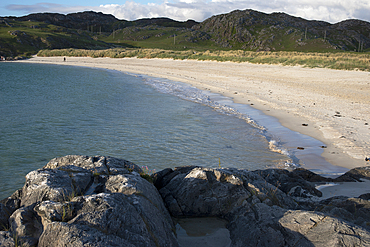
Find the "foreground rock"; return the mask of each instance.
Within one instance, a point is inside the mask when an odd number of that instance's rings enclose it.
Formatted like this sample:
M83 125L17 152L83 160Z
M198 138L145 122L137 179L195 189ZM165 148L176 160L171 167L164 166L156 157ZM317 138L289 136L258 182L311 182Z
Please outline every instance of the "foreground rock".
M12 213L5 228L8 232L3 232L0 236L1 246L7 244L12 247L11 243L14 239L25 246L164 246L178 246L174 231L174 226L171 218L158 192L154 186L140 176L141 169L128 161L107 157L68 156L51 160L45 167L39 170L30 172L26 177L26 182L21 191L16 193L20 196L14 196L2 201L2 207L6 207L7 213ZM20 205L12 208L5 205Z
M370 246L370 204L365 194L359 198L335 197L320 200L321 192L317 190L312 182L321 182L334 181L302 169L291 172L275 169L252 171L233 169L214 169L190 166L162 170L152 176L153 184L145 179L151 180L138 166L125 160L108 157L67 156L51 160L44 168L27 173L25 187L0 202L0 246L15 246L21 244L25 246L179 246L175 233L175 227L171 217L218 217L227 220L232 246ZM349 181L367 179L368 167L353 170L338 179Z
M216 216L224 218L229 222L228 226L233 246L370 246L370 222L369 213L370 203L366 200L342 197L329 199L320 201L321 192L315 189L313 185L302 178L303 170L291 172L283 170L270 169L261 171L250 171L230 169L212 169L196 167L181 167L173 170L167 169L156 174L155 184L161 194L170 213L175 216Z

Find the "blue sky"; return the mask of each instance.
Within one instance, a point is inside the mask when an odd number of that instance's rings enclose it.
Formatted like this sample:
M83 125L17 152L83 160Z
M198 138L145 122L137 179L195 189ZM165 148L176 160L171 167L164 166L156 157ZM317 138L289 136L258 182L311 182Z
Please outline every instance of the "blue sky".
M333 23L339 22L348 19L358 19L370 22L370 0L267 0L110 0L40 0L12 0L11 2L7 0L0 0L0 16L21 16L33 13L47 12L60 13L64 14L90 10L115 15L118 19L135 20L140 18L161 17L168 17L176 20L183 21L190 19L198 21L202 21L214 15L230 12L237 9L251 9L267 13L278 12L284 12L291 15L312 20L321 20Z

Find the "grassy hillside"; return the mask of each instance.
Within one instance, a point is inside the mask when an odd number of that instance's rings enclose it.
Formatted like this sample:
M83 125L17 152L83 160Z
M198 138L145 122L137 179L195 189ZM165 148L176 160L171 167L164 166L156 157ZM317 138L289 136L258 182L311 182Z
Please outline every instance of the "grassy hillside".
M91 32L65 28L42 22L11 20L0 20L0 54L4 56L10 56L14 57L20 55L28 56L32 54L36 54L39 50L44 49L76 48L83 48L98 49L112 47L110 45L98 40Z
M119 47L123 48L162 49L176 51L194 51L201 52L210 51L214 53L218 51L251 51L258 52L263 51L278 52L276 51L335 53L339 51L348 51L362 53L370 52L370 23L357 20L348 20L335 24L319 21L311 21L281 13L267 14L251 10L237 10L230 13L214 16L200 23L193 21L180 22L166 18L141 19L134 21L118 20L114 16L90 11L65 15L48 13L34 14L17 18L0 18L0 55L5 56L30 55L44 49L74 48L95 50Z

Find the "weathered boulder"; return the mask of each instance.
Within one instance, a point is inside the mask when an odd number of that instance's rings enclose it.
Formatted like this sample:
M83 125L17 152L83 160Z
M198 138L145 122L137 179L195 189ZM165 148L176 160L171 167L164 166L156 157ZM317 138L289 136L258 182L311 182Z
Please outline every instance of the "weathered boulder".
M365 229L350 223L324 214L319 212L296 210L289 210L274 206L270 207L262 203L251 205L246 204L233 217L230 221L228 228L229 229L233 247L244 246L274 246L278 247L293 246L367 246L370 244L370 233Z
M192 169L178 169L175 171L177 175L173 177L169 174L167 174L173 178L164 187L159 190L170 212L174 216L223 216L252 195L244 188L242 179L236 176L218 170L206 168L200 168L196 167Z
M98 177L101 175L109 175L123 173L130 173L130 171L143 172L140 168L132 163L124 160L110 157L98 156L93 157L73 155L53 159L45 166L41 169L30 172L26 177L26 183L22 190L21 206L27 206L40 201L50 200L53 201L64 201L69 198L78 195L84 194L93 182L93 176Z
M366 166L364 167L360 167L352 169L344 174L335 179L336 182L361 182L361 179L366 179L370 180L370 166Z
M323 200L321 200L318 204L317 210L332 216L338 218L354 223L359 226L361 226L370 230L370 201L359 198L350 198L342 196L338 196L330 198Z
M28 206L38 202L47 200L58 201L63 201L65 200L74 193L74 189L73 184L68 172L56 169L39 169L41 170L32 171L26 175L26 182L22 190L21 206Z
M285 206L291 208L296 208L297 204L289 197L277 187L273 186L256 173L241 170L223 169L215 169L196 167L176 168L171 172L167 170L166 172L156 176L155 184L162 186L158 188L170 212L174 216L214 216L223 217L240 205L246 200L251 203L256 203L263 202L269 205L274 205Z
M262 177L269 183L276 186L282 191L288 194L296 193L294 196L309 197L316 196L321 197L322 195L321 191L317 190L313 184L302 178L304 173L303 169L295 170L291 172L281 169L268 169L264 170L258 170L252 172L258 174ZM310 177L305 169L306 177L315 178L314 180L319 180L319 178L312 175ZM299 188L299 193L297 196L297 188ZM323 179L325 178L319 176ZM324 179L320 181L325 181Z
M43 226L42 226L40 218L33 209L34 207L33 205L25 207L22 207L14 212L9 219L10 228L13 235L17 236L17 239L21 242L23 247L30 246L35 246L37 243L40 236L43 231Z
M333 179L324 177L315 173L303 168L297 168L290 172L293 176L297 176L301 178L306 181L311 182L333 182Z
M20 190L15 191L11 196L4 199L0 201L3 204L8 208L11 212L12 213L17 209L20 207L22 194L22 189L18 189Z
M80 196L72 199L69 206L65 205L65 210L70 211L68 217L64 219L67 222L54 221L56 214L62 215L64 212L50 213L53 205L48 202L44 202L36 209L43 219L45 223L45 229L42 234L39 241L39 246L85 246L82 244L87 242L92 246L178 246L176 239L172 231L171 223L161 216L164 214L148 200L142 196L133 194L130 196L119 193L102 193L88 196ZM60 205L55 204L54 211L61 211ZM70 241L77 238L78 237L77 241ZM42 204L49 204L46 206Z
M344 197L337 200L318 200L322 193L316 189L312 183L303 179L307 175L316 181L319 177L302 171L293 173L283 170L273 169L250 171L234 169L215 169L196 167L180 167L173 170L167 168L155 175L154 183L158 188L172 216L219 216L229 221L228 227L233 246L329 246L343 246L369 245L370 234L366 228L368 216L368 201ZM301 208L310 208L323 212L306 211ZM342 210L342 215L338 216L334 214ZM355 203L357 210L350 207ZM327 236L322 236L323 231Z
M55 158L49 161L43 168L48 168L52 169L65 166L70 165L83 168L97 175L103 175L103 174L107 175L123 173L128 173L127 169L140 173L142 171L138 166L131 162L125 160L112 157L102 156L93 156L71 155L67 155L67 156Z
M159 214L167 220L167 222L171 223L171 227L174 228L174 226L170 215L164 204L164 203L157 189L153 185L153 184L142 178L134 173L135 174L122 174L109 176L109 177L105 183L105 188L104 192L113 193L121 193L127 195L138 195L146 199L146 201L150 202L152 205L160 211L154 213ZM149 217L153 212L147 211L142 212Z
M26 177L26 182L22 190L3 201L1 212L5 222L9 222L10 235L5 233L1 245L8 241L7 235L16 236L23 246L86 246L87 242L91 246L178 246L174 231L175 227L171 217L167 210L159 193L153 184L141 177L142 171L139 167L132 163L121 159L99 156L92 157L72 155L53 159L43 168L29 173ZM4 204L8 204L13 208L11 209Z
M228 228L230 232L230 237L232 241L232 246L238 247L241 246L285 246L286 241L285 240L286 234L283 227L277 222L284 214L286 210L277 206L269 206L263 203L249 204L245 203L239 210L229 217L229 221Z
M347 222L328 216L324 214L310 211L299 211L301 210L293 211L289 210L284 215L284 216L278 220L282 227L291 231L296 237L298 233L301 237L299 238L295 237L293 241L287 237L286 239L290 240L286 246L314 246L318 247L335 246L370 246L370 235L368 231L363 228Z

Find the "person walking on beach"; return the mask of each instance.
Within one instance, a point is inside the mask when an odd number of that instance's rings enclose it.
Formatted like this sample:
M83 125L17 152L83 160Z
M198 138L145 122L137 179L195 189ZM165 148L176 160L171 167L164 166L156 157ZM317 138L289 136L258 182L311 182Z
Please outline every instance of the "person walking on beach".
M66 58L64 56L64 62L66 62Z

